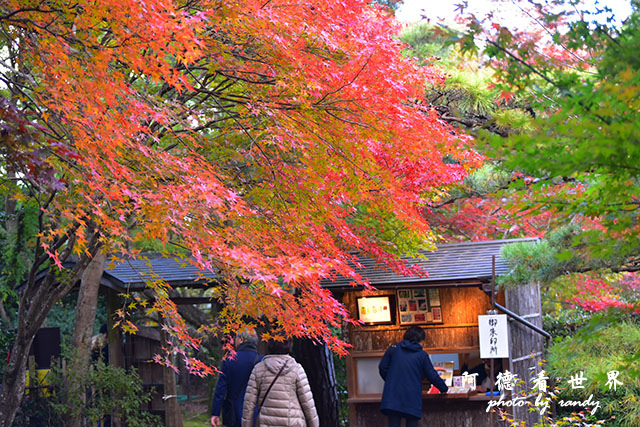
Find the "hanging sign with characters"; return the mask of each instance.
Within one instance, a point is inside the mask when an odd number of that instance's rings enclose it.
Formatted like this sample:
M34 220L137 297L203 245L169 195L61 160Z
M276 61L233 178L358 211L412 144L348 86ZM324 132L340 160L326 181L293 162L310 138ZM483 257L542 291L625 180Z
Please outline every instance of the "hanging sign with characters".
M479 332L480 352L480 358L509 358L509 346L507 320L507 315L494 315L478 315Z

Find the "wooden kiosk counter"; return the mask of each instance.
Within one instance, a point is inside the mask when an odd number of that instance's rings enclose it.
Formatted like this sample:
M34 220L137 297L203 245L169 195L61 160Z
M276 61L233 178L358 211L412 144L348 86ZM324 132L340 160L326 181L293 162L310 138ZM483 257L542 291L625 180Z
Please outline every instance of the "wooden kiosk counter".
M428 259L410 259L409 264L418 264L430 274L427 278L399 276L375 267L373 260L361 259L366 269L362 272L378 290L366 293L360 289L352 287L346 279L325 283L342 301L355 319L361 319L365 324L359 327L347 326L344 335L353 347L347 359L348 401L350 409L350 426L355 427L384 426L387 422L379 407L384 383L378 372L378 364L388 346L401 341L404 333L410 325L419 325L427 332L424 347L434 362L453 362L453 375L458 376L482 363L480 352L478 316L487 314L491 307L490 291L495 259L495 276L505 274L509 268L500 257L501 248L506 244L537 239L506 240L440 245L437 251L424 253ZM522 322L542 328L539 287L535 284L519 287L515 290L501 291L496 295L496 302L513 315L508 322L509 358L495 359L496 367L495 372L508 370L522 378L529 378L532 370L543 357L544 337ZM487 411L489 397L484 393L426 394L430 386L426 381L423 385L423 413L421 425L432 427L479 427L504 425ZM531 426L536 419L536 415L525 407L507 409L509 413ZM513 317L519 317L520 321L513 321Z

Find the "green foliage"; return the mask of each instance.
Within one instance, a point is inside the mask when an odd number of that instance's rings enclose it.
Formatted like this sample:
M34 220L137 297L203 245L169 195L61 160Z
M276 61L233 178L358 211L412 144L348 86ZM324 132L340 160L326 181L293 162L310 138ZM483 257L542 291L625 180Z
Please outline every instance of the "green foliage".
M549 233L545 238L536 243L517 243L504 248L502 256L512 266L507 275L498 278L498 284L508 288L517 286L524 283L537 282L541 284L541 298L545 327L553 336L568 336L592 317L585 312L605 311L612 306L623 312L633 312L633 306L637 307L638 295L635 275L614 272L609 268L620 265L623 261L617 255L607 259L595 256L588 251L589 244L584 242L584 233L576 226L566 226ZM573 306L582 306L583 310Z
M59 415L70 415L87 419L91 425L95 425L102 421L107 414L118 414L122 421L132 427L144 427L161 425L160 421L149 413L141 410L141 407L151 400L151 395L143 390L140 378L134 369L128 371L106 364L102 360L98 360L90 368L87 374L66 371L67 379L75 384L81 384L86 393L87 401L83 402L78 393L70 393L65 400L61 399L54 404L54 408ZM56 381L59 390L62 383L62 377L57 371Z
M559 399L572 400L583 400L593 393L595 400L601 401L599 419L615 416L614 420L606 422L606 426L637 426L640 422L640 378L638 374L640 367L640 361L637 356L640 352L640 329L636 323L622 322L615 324L605 324L602 318L594 318L593 322L572 337L567 337L557 341L549 350L547 368L550 376L561 377ZM572 389L567 380L582 371L587 379L584 389ZM608 380L607 373L614 370L620 371L618 379L623 383L614 390L605 385Z
M495 163L487 162L484 165L465 178L463 185L452 189L450 192L450 198L455 199L463 199L466 197L480 196L497 192L509 183L510 179L510 175L501 168L496 167Z
M0 379L4 373L7 359L8 361L8 356L15 339L15 330L11 329L1 318L0 321Z
M376 239L378 244L382 246L387 252L400 256L421 256L418 251L420 249L433 249L433 247L429 247L426 238L432 236L412 234L410 230L404 222L395 217L386 214L380 210L374 209L362 203L347 221L349 224L355 224L363 229L371 230L370 239ZM382 237L382 239L376 237L376 235Z
M340 426L349 426L349 409L347 401L348 395L347 382L346 357L340 357L334 354L333 356L334 360L334 366L336 378L339 407L339 415L338 417Z
M491 81L492 72L487 68L475 70L451 70L449 78L446 83L447 92L445 96L446 101L457 114L468 115L479 115L490 116L494 114L498 108L496 101L498 94L495 90L488 87Z
M533 119L529 113L519 108L514 108L512 109L501 109L494 112L493 117L495 125L504 130L508 130L511 129L518 132L531 132L534 128L532 123Z
M61 341L62 348L66 348L70 345L73 332L76 305L78 296L78 290L72 290L53 306L45 322L44 327L60 327ZM99 294L95 320L92 334L97 336L101 325L106 324L107 319L105 297Z
M64 425L57 415L54 409L50 398L39 396L24 397L25 398L14 420L12 427L32 427L36 426L57 427L61 427Z
M535 281L544 282L548 280L552 275L556 265L555 252L547 240L542 240L536 243L524 242L519 242L503 247L502 256L509 264L512 267L508 274L498 278L497 282L500 286L509 287L514 287L520 284L527 284Z
M523 110L525 106L519 98L504 97L499 88L495 84L495 71L483 64L479 56L463 59L459 45L463 37L458 31L447 27L425 23L420 23L406 29L399 38L408 45L405 51L405 55L415 58L422 64L435 66L443 69L447 76L443 85L432 85L426 96L444 119L471 132L483 129L503 136L513 132L517 133L531 130L531 114Z
M451 30L441 26L438 26L427 23L418 23L404 30L400 36L400 40L408 45L404 52L406 56L412 57L417 59L424 64L434 64L436 60L438 64L442 66L453 66L457 64L457 51L452 42L457 39L457 35Z
M184 427L199 427L206 426L210 424L210 419L211 417L208 411L206 413L194 414L188 414L190 415L185 414L183 422Z
M543 285L549 285L554 279L571 272L607 269L607 268L618 267L625 262L621 252L611 251L608 258L601 252L595 254L589 250L592 244L592 240L598 236L602 239L602 234L597 231L584 232L578 224L570 224L547 233L543 239L536 243L525 242L508 245L503 248L502 256L512 267L509 273L499 278L498 283L505 287L516 286L520 283L528 283L535 280ZM610 243L615 247L615 243Z
M499 26L482 34L488 48L484 52L494 60L497 76L502 79L504 90L526 98L530 108L536 115L527 132L511 133L507 139L486 135L492 147L490 156L503 160L506 167L540 179L538 184L526 187L525 191L537 191L545 208L552 208L567 218L582 217L595 219L603 225L588 241L591 251L607 259L617 256L629 256L640 249L640 168L640 98L636 95L640 89L640 63L637 52L640 47L640 15L635 1L633 14L619 27L601 24L594 15L584 14L572 17L569 25L548 25L547 30L554 35L555 45L546 46L541 38L539 50L531 42L538 34L521 33ZM565 10L558 15L540 14L550 23L573 12L573 4L560 1L553 5L564 4ZM550 184L563 191L549 192ZM471 32L479 28L470 24ZM607 238L603 238L602 229L606 230Z
M60 328L61 346L63 348L68 348L71 342L73 331L75 312L75 306L78 294L78 290L73 290L53 306L45 322L44 327L56 327Z
M510 174L495 165L495 163L487 162L480 168L471 175L465 179L465 184L472 192L480 194L492 193L497 191L511 180Z
M15 203L15 212L9 214L4 208L4 202L0 214L0 298L5 306L8 315L15 319L15 313L17 309L17 295L14 289L24 278L33 257L34 237L37 232L37 224L38 208L32 203ZM0 184L0 197L13 197L9 193L17 187L11 183Z
M593 314L579 307L575 308L562 308L544 313L542 318L543 322L543 329L549 333L554 338L564 338L573 336L579 329L587 325L593 316Z

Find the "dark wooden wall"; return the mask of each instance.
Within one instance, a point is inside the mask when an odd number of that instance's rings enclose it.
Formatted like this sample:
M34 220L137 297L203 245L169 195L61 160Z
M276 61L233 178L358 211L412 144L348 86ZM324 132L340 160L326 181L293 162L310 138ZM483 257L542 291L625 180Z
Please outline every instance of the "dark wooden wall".
M491 417L493 417L493 427L504 427L509 424L500 420L497 414L492 415L486 412L487 402L482 402L435 400L425 400L423 404L423 414L422 418L418 424L421 427L491 427ZM389 423L386 416L380 412L378 403L360 403L353 405L356 415L351 420L350 427L358 427L385 426Z
M440 297L443 319L443 324L428 324L418 325L424 328L427 335L425 345L427 351L470 350L479 349L477 318L478 314L485 314L490 307L489 297L478 287L441 287L440 292ZM356 327L350 326L348 330L348 337L353 347L353 353L361 352L384 351L392 344L401 341L402 337L408 326L400 326L398 321L398 325L389 325ZM357 319L357 298L363 295L363 291L345 292L343 302L353 317ZM369 296L394 295L396 290L382 290L367 294Z
M137 335L127 335L124 350L124 362L127 369L135 368L141 379L143 389L145 393L151 392L151 400L142 409L159 416L163 421L165 417L165 403L162 398L164 394L164 384L163 373L164 367L154 362L153 357L162 352L160 340L160 334L158 329L152 328L140 328Z

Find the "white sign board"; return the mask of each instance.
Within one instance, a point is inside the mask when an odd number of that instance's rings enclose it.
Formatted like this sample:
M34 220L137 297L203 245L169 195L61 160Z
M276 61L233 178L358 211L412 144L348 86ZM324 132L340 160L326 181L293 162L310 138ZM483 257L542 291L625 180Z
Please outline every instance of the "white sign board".
M484 359L489 358L509 358L509 344L507 320L507 315L478 315L480 351L480 357Z
M365 323L370 323L391 322L391 310L389 296L384 296L382 297L362 297L357 300L359 319Z

